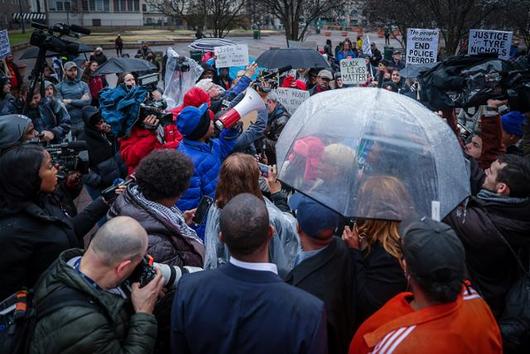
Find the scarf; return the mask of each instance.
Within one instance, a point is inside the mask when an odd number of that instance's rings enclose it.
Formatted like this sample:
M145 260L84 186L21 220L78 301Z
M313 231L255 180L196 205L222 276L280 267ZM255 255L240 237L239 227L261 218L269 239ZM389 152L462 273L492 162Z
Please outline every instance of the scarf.
M130 187L130 192L141 206L154 212L158 218L162 219L174 226L178 231L182 237L194 240L202 244L203 244L202 240L197 235L195 231L187 225L180 209L175 206L167 207L161 204L148 200L139 190L137 185Z

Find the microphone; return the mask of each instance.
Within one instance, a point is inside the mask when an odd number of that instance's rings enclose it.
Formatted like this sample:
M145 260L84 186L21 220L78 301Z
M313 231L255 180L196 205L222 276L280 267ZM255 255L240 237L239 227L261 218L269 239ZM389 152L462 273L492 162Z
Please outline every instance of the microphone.
M74 24L69 25L70 29L75 32L87 35L89 35L91 34L91 30L88 29Z

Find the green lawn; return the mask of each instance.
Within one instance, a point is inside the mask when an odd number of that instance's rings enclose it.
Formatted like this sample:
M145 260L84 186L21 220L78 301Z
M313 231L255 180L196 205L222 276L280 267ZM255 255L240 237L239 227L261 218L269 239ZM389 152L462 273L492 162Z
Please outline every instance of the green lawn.
M9 35L9 41L11 46L22 43L29 42L30 37L32 32L32 30L26 30L26 33L21 33L20 31L14 32L10 32Z

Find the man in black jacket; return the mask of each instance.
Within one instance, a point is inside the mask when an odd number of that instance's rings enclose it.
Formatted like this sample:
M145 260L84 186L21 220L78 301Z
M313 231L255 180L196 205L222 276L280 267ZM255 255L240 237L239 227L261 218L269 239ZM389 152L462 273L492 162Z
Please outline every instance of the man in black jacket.
M355 314L354 309L354 270L353 259L348 248L342 239L334 236L334 232L340 222L340 216L317 202L305 197L296 207L297 211L298 228L302 249L295 259L295 268L286 276L286 282L308 292L324 301L327 312L328 348L330 354L338 353L343 354L348 352L349 344L354 333Z
M505 155L492 163L490 168L485 171L486 175L482 188L476 197L472 197L464 210L458 208L443 220L454 229L466 248L466 256L468 269L474 286L479 289L490 306L495 316L502 314L506 294L517 278L519 271L517 262L508 245L516 252L521 250L527 253L530 245L530 163L529 159L513 155Z
M274 165L276 162L276 154L275 145L282 131L290 117L289 113L283 105L279 102L277 94L273 92L268 94L266 104L268 112L268 120L265 132L265 137L263 140L263 145L267 160L269 165Z
M83 118L85 125L84 132L81 139L86 141L88 147L90 172L82 178L92 198L96 198L100 191L113 184L113 181L118 178L124 178L127 174L127 170L118 150L116 139L112 133L110 125L104 122L97 109L92 106L88 106L83 109Z

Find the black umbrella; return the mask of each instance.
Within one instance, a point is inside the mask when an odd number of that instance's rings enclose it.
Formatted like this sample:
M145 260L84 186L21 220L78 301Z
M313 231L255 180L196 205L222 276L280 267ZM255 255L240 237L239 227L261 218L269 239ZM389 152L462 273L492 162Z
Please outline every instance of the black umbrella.
M302 48L289 48L285 49L271 49L264 52L256 59L256 63L260 66L272 69L284 67L289 65L296 69L297 68L329 68L329 64L319 52L314 49Z
M117 73L128 72L141 72L155 70L157 69L155 65L146 60L134 58L111 58L99 66L94 75L101 75Z
M31 47L24 52L20 58L21 59L34 59L38 57L39 48L37 47ZM94 51L94 47L79 43L79 53L91 52ZM57 52L51 51L47 51L46 53L46 57L61 56L62 54Z

